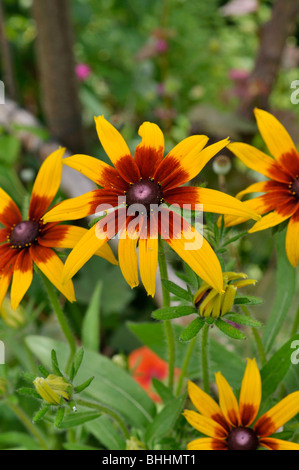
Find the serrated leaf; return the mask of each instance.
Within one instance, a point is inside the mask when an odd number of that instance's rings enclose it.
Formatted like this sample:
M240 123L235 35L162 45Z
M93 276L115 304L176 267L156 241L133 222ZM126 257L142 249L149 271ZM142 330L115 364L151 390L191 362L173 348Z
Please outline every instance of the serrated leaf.
M244 333L243 333L239 330L228 323L219 318L219 319L216 320L214 324L219 328L219 330L228 336L234 339L240 340L244 340L246 337Z
M195 307L191 306L176 306L174 307L164 307L160 309L158 309L153 312L152 313L152 317L158 320L168 320L176 318L180 318L180 317L189 315L196 312L196 311Z
M165 279L162 279L162 282L165 288L171 293L177 296L178 297L188 301L192 301L192 294L181 287L177 285L173 282L169 280Z
M225 319L229 319L229 320L242 325L249 326L254 328L258 328L262 327L262 324L258 321L244 315L231 312L233 313L229 313L225 314Z
M204 325L205 321L204 319L197 317L183 330L179 337L180 341L185 342L191 341L199 332Z

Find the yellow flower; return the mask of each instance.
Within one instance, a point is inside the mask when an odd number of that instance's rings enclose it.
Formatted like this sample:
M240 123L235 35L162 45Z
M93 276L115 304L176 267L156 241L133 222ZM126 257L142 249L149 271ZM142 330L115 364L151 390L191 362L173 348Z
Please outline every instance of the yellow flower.
M185 410L183 414L191 426L208 437L195 439L187 445L187 450L256 450L260 447L264 447L270 450L299 450L299 444L293 443L276 438L274 433L299 412L299 391L290 394L265 413L251 426L257 416L261 402L262 390L261 377L255 359L247 359L247 364L241 386L240 395L238 402L230 386L220 372L215 374L219 397L219 404L212 398L189 380L188 390L191 401L198 411Z
M139 267L141 279L149 295L154 296L158 255L158 235L161 235L170 246L202 279L208 281L217 291L222 292L222 275L220 263L209 244L198 231L178 214L164 204L194 207L202 203L204 211L244 216L258 220L259 216L236 199L226 194L207 188L181 186L196 176L213 156L228 144L228 138L207 147L208 137L201 135L194 135L187 138L174 147L164 158L164 135L156 124L144 122L138 130L142 140L136 149L134 159L122 135L102 116L95 118L98 135L103 147L115 168L95 158L84 155L75 155L64 160L64 164L84 174L102 188L63 202L44 215L44 222L79 219L95 213L100 205L109 204L111 212L89 230L87 234L80 240L67 259L63 275L63 282L70 280L98 249L104 246L108 240L120 232L118 252L120 267L125 279L132 288L139 284L138 270L137 243L139 244ZM136 223L135 213L139 209L132 210L136 205L144 207ZM191 239L193 247L186 250L186 245ZM124 199L122 207L119 198Z
M239 200L245 195L252 193L266 193L243 202L249 207L264 216L248 232L252 233L269 228L288 220L288 226L286 236L286 253L291 264L296 267L299 261L299 246L298 242L299 234L299 154L289 134L279 121L272 114L260 109L255 109L255 114L259 130L273 158L250 145L243 143L231 143L228 147L246 166L268 178L268 180L255 183L236 195ZM225 216L225 226L232 226L247 221L248 217Z
M66 381L63 377L50 374L47 378L37 377L33 382L37 391L40 395L48 404L57 405L61 404L62 399L70 400L70 392L72 388L72 385Z
M193 300L195 306L198 308L200 316L217 318L224 315L230 311L233 305L237 289L249 285L254 285L257 281L253 279L247 279L247 275L243 273L227 272L223 272L223 288L224 292L220 294L207 283L203 282L200 288L196 293Z

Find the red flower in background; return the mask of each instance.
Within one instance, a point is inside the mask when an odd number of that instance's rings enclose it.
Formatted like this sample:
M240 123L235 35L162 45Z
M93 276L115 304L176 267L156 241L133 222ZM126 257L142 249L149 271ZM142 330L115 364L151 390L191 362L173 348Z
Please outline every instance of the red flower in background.
M163 382L168 376L168 364L157 355L145 346L144 346L132 351L129 355L129 367L132 372L133 377L155 402L160 402L162 401L159 395L154 392L152 385L152 379L155 378ZM175 377L181 372L176 367L175 372Z

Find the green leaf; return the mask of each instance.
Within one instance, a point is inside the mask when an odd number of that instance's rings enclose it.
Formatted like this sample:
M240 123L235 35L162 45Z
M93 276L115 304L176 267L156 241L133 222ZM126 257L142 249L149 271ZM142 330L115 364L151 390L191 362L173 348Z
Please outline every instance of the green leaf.
M86 381L80 385L79 385L74 388L74 392L77 393L79 393L86 389L91 383L94 379L94 377L92 377L90 378Z
M103 285L102 281L99 281L96 286L83 321L82 330L82 342L85 349L89 349L93 351L99 351L100 345L100 314L101 294Z
M64 418L65 412L65 407L59 407L57 411L56 417L54 425L57 427L59 427L62 422Z
M53 372L55 375L63 377L63 375L60 370L59 367L57 357L55 350L52 350L51 352L52 368Z
M246 337L244 333L243 333L239 330L228 323L219 318L215 322L215 324L219 329L221 331L228 336L234 339L240 340L244 340Z
M152 312L152 317L158 320L168 320L176 318L180 318L180 317L189 315L196 312L196 310L194 306L177 306L173 307L164 307L156 310Z
M147 443L151 443L160 439L173 429L176 422L181 413L182 408L185 402L186 396L182 396L174 399L166 404L163 408L161 412L156 416L154 420L147 429L145 435L145 440Z
M114 450L125 450L126 447L126 443L123 437L119 433L117 428L111 421L107 416L104 415L95 421L89 422L84 425L84 428L90 433L104 446L111 451Z
M94 420L100 417L101 413L100 412L90 411L85 411L83 412L74 412L67 415L63 420L57 427L60 429L69 429L73 427L81 425L89 421Z
M292 364L291 356L294 351L291 346L294 341L299 340L299 333L289 340L277 351L274 354L269 361L265 364L261 370L262 385L263 401L267 399L277 388L282 382Z
M274 342L276 337L280 331L291 305L295 291L296 279L296 271L290 263L286 255L285 248L285 232L280 232L275 235L277 256L276 285L275 293L276 292L274 307L267 321L267 323L265 327L262 340L266 351L270 350Z
M248 234L248 232L242 232L231 238L224 243L223 244L222 246L225 247L241 238L242 237Z
M104 404L119 412L127 421L131 425L142 429L147 426L152 420L156 412L156 406L147 394L127 372L114 363L108 358L92 351L85 351L83 362L78 372L77 379L80 383L86 381L88 377L94 376L94 379L90 386L82 393L82 397ZM66 367L68 355L68 344L41 336L28 336L25 341L32 352L45 366L49 366L49 350L55 349L62 368Z
M225 319L229 319L229 320L234 322L240 324L248 326L255 328L259 328L262 327L262 324L258 321L244 315L235 313L234 312L230 313L230 312L226 314L225 315Z
M82 363L82 362L84 355L84 350L83 348L79 348L76 353L74 357L74 358L71 370L70 379L73 380L77 374Z
M40 365L38 368L40 372L44 378L47 378L49 374L48 370L44 367Z
M33 418L33 422L35 422L35 423L42 419L46 414L50 408L50 405L48 404L44 404L40 409L34 416Z
M245 305L245 304L253 306L254 305L259 305L263 303L263 299L253 296L236 296L234 302L235 305Z
M179 339L181 340L179 341L187 342L192 340L199 332L204 325L205 321L204 319L197 317L186 327L180 335Z
M16 432L12 431L10 432L1 432L0 435L0 442L1 448L5 446L6 449L14 446L17 445L27 450L40 450L40 446L37 444L36 440L32 438L26 433Z
M37 399L41 400L41 397L38 392L34 389L32 388L22 387L18 389L17 388L17 392L22 395L25 395L30 396Z
M162 279L162 282L166 289L170 292L178 297L188 301L193 301L192 294L181 287L177 285L173 282L169 280L165 279Z
M161 398L164 403L166 403L173 399L174 397L170 389L163 383L159 380L154 377L152 379L152 384L155 390Z
M6 163L4 164L12 165L15 163L20 153L21 148L21 144L20 140L12 135L4 135L6 136L1 136L0 141L0 161Z

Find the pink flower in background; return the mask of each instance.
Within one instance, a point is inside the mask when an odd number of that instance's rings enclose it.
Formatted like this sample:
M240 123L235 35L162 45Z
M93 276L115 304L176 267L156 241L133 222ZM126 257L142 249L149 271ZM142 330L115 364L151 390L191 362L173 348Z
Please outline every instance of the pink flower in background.
M91 69L87 64L81 63L76 65L76 70L75 68L77 79L82 82L86 80L87 80L91 73Z
M234 82L234 86L231 88L230 93L232 96L236 96L241 99L247 97L249 93L249 85L248 80L250 75L248 71L241 69L231 69L229 73L229 78Z
M156 42L156 50L158 53L162 53L167 51L168 49L168 43L165 39L161 38L158 38Z

